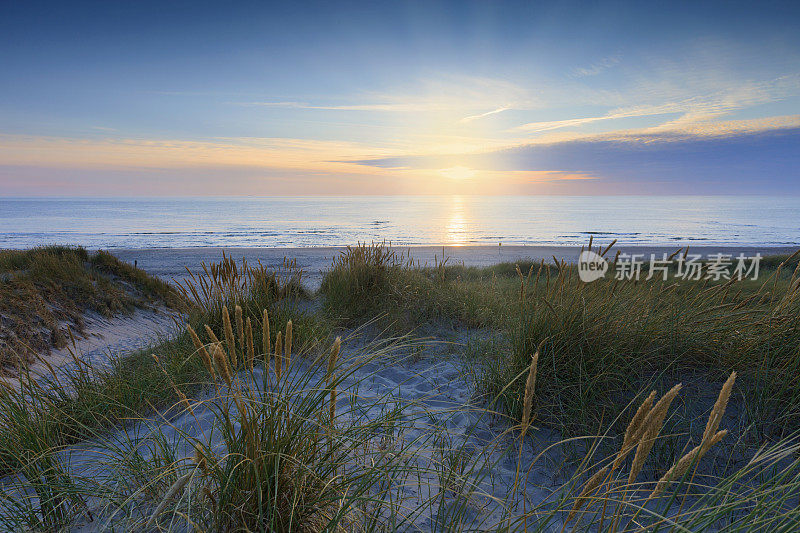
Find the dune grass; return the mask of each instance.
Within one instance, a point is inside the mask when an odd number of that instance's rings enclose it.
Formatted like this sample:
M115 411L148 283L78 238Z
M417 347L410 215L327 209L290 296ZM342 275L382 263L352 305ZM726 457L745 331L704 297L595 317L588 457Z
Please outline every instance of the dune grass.
M156 305L177 306L181 303L175 291L166 283L119 260L107 252L88 253L84 248L52 246L21 251L0 249L0 313L3 317L0 327L0 366L7 373L18 373L20 365L28 364L35 353L48 353L52 347L63 348L69 339L68 327L78 334L83 333L86 312L93 312L108 317L132 312L135 308L146 308Z
M27 432L35 436L42 446L57 447L102 434L107 428L151 413L176 399L174 384L191 394L208 381L207 369L197 357L192 357L196 349L188 333L181 329L171 336L156 342L152 348L135 353L112 357L107 366L100 368L90 367L76 356L73 364L43 377L32 376L24 366L19 388L6 385L4 394L0 394L0 472L14 471L20 467L19 454L19 437ZM272 310L269 319L274 331L283 326L294 316L294 335L297 346L314 343L327 334L323 324L295 310L297 271L269 272L263 267L248 267L231 270L231 261L225 260L228 270L207 277L208 299L203 307L191 300L183 300L189 322L197 328L207 324L216 335L223 337L222 302L240 305L247 310L247 319L260 328L263 321L260 311L266 308ZM263 293L262 282L271 284L272 290ZM194 286L191 281L182 290L189 294ZM203 329L199 329L206 340L210 337ZM261 310L254 315L253 308Z
M8 478L0 492L0 523L10 529L62 530L89 524L94 528L129 530L383 531L423 529L437 531L711 531L792 530L800 520L800 442L790 426L796 395L790 384L778 383L777 374L791 371L797 344L796 276L776 266L773 280L736 286L607 282L580 285L567 265L504 265L480 270L442 264L423 269L385 250L360 250L342 256L323 282L324 315L303 312L300 272L289 262L280 271L224 260L190 279L179 292L191 308L184 326L152 349L124 357L105 370L76 364L70 372L39 380L23 375L23 389L0 393L0 463ZM475 376L485 395L460 409L493 418L503 429L482 449L474 449L467 434L448 432L448 414L401 403L391 396L361 397L360 384L372 379L371 363L401 364L416 348L408 337L369 342L345 356L340 340L331 340L331 319L354 325L377 315L401 330L432 320L449 320L498 332L496 341L472 348ZM769 422L758 434L773 437L738 463L721 468L713 455L744 435L730 420L747 415ZM540 467L551 448L577 445L583 453L546 487L531 487L528 472ZM703 371L710 402L696 427L679 427L695 392L671 385L688 370ZM91 437L102 476L81 473L68 462L66 445ZM485 492L498 462L515 460L517 476L505 495ZM539 449L532 438L541 422L563 430L566 438ZM421 434L412 423L417 417L440 421ZM665 441L679 441L672 454L658 458ZM417 496L402 500L399 489L413 485ZM488 506L501 510L492 516L475 510ZM109 426L126 429L109 439Z
M466 326L490 328L499 332L493 340L470 346L476 380L489 397L498 396L503 407L520 418L523 382L519 379L537 347L541 350L540 388L534 403L541 420L570 434L596 433L642 389L690 374L714 384L733 370L741 372L746 409L741 415L745 425L756 424L758 433L778 438L796 429L800 405L800 387L784 377L800 371L800 292L795 257L765 258L760 280L710 282L606 279L586 284L579 279L574 264L503 264L483 269L441 264L419 268L407 258L401 262L381 245L355 247L335 262L321 285L329 313L352 320L379 316L402 332L432 321L453 320Z
M320 289L327 312L337 321L352 325L378 317L383 325L397 332L405 332L431 320L455 320L465 325L479 327L483 326L502 327L511 318L513 297L520 290L516 278L516 265L504 264L482 269L447 264L446 259L431 266L421 266L411 258L397 254L384 244L351 246L335 259L330 269L323 278Z

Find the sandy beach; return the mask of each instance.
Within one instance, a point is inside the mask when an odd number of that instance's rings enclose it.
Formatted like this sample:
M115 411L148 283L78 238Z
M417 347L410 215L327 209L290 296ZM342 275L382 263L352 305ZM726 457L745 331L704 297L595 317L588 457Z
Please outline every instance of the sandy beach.
M365 317L361 324L338 327L334 333L342 339L337 394L323 398L324 412L332 412L328 433L369 430L369 436L338 460L337 468L354 472L373 466L371 453L387 454L399 467L384 498L398 508L379 511L383 521L402 517L407 531L438 531L456 519L465 530L488 530L511 520L519 527L540 525L544 519L554 531L568 524L569 492L592 472L594 463L607 457L538 415L539 405L532 411L533 424L522 429L485 390L483 356L508 361L513 352L506 331L489 321L469 323L444 314L422 316L410 336L393 337L391 331ZM90 479L94 484L81 504L87 512L73 518L72 531L136 530L161 513L136 484L130 491L144 503L126 504L121 513L102 492L135 470L129 457L140 457L143 465L160 464L159 442L169 443L169 456L180 472L193 468L198 446L221 458L229 452L218 414L223 411L237 419L241 403L230 400L246 390L255 405L264 405L263 393L288 400L326 387L325 347L289 343L284 355L237 369L232 378L223 372L193 390L187 386L184 403L167 401L78 441L58 447L54 455L70 479ZM31 376L42 383L42 395L79 391L82 381L71 378L90 368L86 375L113 376L129 357L143 349L166 374L166 366L199 359L193 346L184 354L179 345L169 343L183 330L181 318L166 309L146 309L111 319L87 315L85 335L75 344L76 358L54 349L51 359L60 380L48 381L49 365L32 367ZM184 281L188 269L200 273L203 263L217 263L224 254L275 269L289 257L307 272L306 285L315 291L334 257L345 248L212 248L114 250L115 256L166 280ZM423 265L441 262L479 267L524 260L576 260L581 248L518 246L477 247L400 247L394 251ZM715 403L721 384L715 375L684 371L666 378L667 383L683 382L685 404L675 410L689 428L701 427ZM697 470L698 476L743 467L756 448L726 442L711 449ZM295 335L301 334L316 312L303 316L306 309L320 310L330 294L320 291L304 302L289 302L287 307L272 306L276 315L282 311L295 321ZM0 478L0 488L11 501L38 501L29 481L7 474ZM768 255L793 253L791 248L700 247L691 249L692 254ZM718 417L726 431L741 433L745 418L744 403L736 396ZM620 253L662 256L676 251L666 247L619 247ZM189 470L185 494L196 494L203 482L196 470ZM14 509L0 505L0 524L15 521ZM654 482L664 467L652 464L642 476ZM284 382L279 386L278 358L286 362ZM646 503L651 511L674 512L657 502ZM648 491L631 491L635 498L646 498ZM494 280L478 289L490 293ZM516 299L516 274L510 273ZM290 413L304 404L293 403ZM287 322L284 338L291 338ZM231 428L245 430L238 421Z
M330 265L333 258L343 251L345 247L271 248L241 248L199 247L195 248L174 248L128 249L114 250L113 254L124 261L136 264L149 273L167 280L180 280L187 276L187 267L194 272L199 271L203 262L208 263L219 261L223 252L237 260L243 257L254 263L260 261L266 266L273 267L280 266L284 258L296 259L299 267L306 272L306 284L314 290L319 286L323 273ZM581 248L569 246L420 246L416 247L396 247L396 251L410 256L421 264L432 265L444 257L448 258L448 264L463 264L467 266L484 267L499 263L526 260L543 260L552 262L553 257L570 262L576 261ZM796 250L791 247L716 246L699 246L690 248L691 253L707 256L714 253L755 255L790 254ZM653 253L659 258L663 253L672 254L678 247L654 246L616 246L612 249L631 254L643 254L646 259ZM609 243L596 243L604 246Z
M6 82L0 88L0 531L69 532L468 533L800 532L800 2L736 3L574 2L321 2L173 3L10 2L0 18L0 55Z

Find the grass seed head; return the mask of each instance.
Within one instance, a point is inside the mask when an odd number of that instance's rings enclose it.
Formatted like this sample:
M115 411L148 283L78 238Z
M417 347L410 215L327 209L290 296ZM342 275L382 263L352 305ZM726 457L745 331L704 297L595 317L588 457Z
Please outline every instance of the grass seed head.
M201 448L196 446L195 449L194 461L204 475L208 475L208 467L207 460L204 453Z
M182 476L171 486L158 506L145 525L143 529L150 529L151 526L164 509L170 500L186 486L194 473L194 470Z
M235 369L238 365L237 362L235 340L229 314L226 306L223 306L223 312L222 310L224 331L226 346L233 366Z
M682 384L677 384L661 398L649 412L643 422L641 427L637 432L640 436L628 480L628 484L632 484L642 469L651 449L662 428L664 420L671 404L682 388Z
M206 324L207 325L204 325L206 332L211 340L212 345L213 344L218 344L221 342L220 341L213 331L210 326Z
M189 401L187 396L174 384L172 386L179 399L179 401L183 406L185 410L193 414L194 412Z
M271 340L269 318L267 309L263 309L262 328L262 343L265 356L268 360L271 350Z
M287 370L290 365L292 345L293 335L293 328L292 321L288 320L286 327L285 348L285 363Z
M707 441L705 441L686 454L674 465L670 469L658 482L650 497L653 498L661 494L671 482L684 476L692 464L696 464L702 457L710 447L722 440L727 434L727 430L723 430L718 432Z
M214 360L216 364L218 371L228 386L229 388L232 383L232 377L226 354L225 353L220 344L215 344Z
M246 335L247 361L248 367L252 369L254 362L255 353L254 352L254 344L253 339L252 322L249 316L246 321L246 327L245 325Z
M588 500L589 495L596 489L599 487L604 480L608 472L608 467L605 467L596 473L587 481L578 497L577 497L573 506L567 518L566 523L570 522L581 508Z
M211 376L214 376L214 370L212 361L210 356L204 345L202 343L194 329L189 325L187 325L187 329L189 333L193 343L196 349L199 353L203 361L204 365Z
M712 438L716 434L728 403L736 377L736 372L732 372L724 384L719 394L708 420L703 436L703 443Z
M329 355L326 376L326 380L330 382L339 356L341 344L341 338L337 336L333 344Z
M639 432L643 422L649 413L651 409L656 395L656 391L652 391L648 397L643 402L637 410L627 428L624 437L622 446L612 466L612 471L616 470L635 445L637 439L640 435Z
M537 349L532 357L525 389L523 405L522 428L523 435L527 430L531 422L531 412L533 399L534 395L539 355L539 349Z

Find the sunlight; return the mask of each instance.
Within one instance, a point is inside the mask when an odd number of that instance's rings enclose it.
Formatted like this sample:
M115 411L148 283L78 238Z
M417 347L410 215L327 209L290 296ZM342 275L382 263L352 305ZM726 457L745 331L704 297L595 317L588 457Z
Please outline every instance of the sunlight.
M449 167L451 168L440 169L439 173L446 177L456 180L460 180L473 178L477 175L477 171L473 169L467 167L461 166Z
M462 196L452 196L453 202L451 208L449 222L446 229L447 231L446 242L451 245L455 246L459 246L463 245L466 239L467 227L467 223L464 208Z

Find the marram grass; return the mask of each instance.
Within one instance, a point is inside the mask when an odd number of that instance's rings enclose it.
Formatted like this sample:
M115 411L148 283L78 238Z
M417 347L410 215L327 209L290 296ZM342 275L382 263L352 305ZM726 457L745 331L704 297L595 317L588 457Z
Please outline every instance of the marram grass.
M473 457L490 457L492 451L506 450L519 472L505 500L483 494L474 480L497 465L487 459L471 459L458 444L442 445L451 436L437 429L417 447L386 439L386 427L401 435L414 412L386 397L375 398L367 411L382 413L371 418L357 416L341 400L359 396L353 383L375 360L395 360L409 340L367 343L355 357L347 340L335 338L283 302L297 291L285 289L262 267L257 274L226 259L221 265L212 265L185 290L196 308L184 333L107 372L79 365L75 374L47 382L24 378L22 391L6 391L0 398L0 456L10 477L0 493L0 523L8 529L63 530L92 524L101 529L139 530L370 531L416 530L422 516L432 516L428 529L455 531L703 531L792 530L800 520L800 441L790 432L750 454L744 463L715 476L705 465L721 445L741 437L724 415L736 398L748 394L741 381L752 367L731 352L720 366L733 366L697 435L669 435L682 410L674 406L693 401L684 388L654 385L655 391L614 411L605 403L605 430L551 443L547 447L571 447L576 441L587 442L576 462L566 464L544 492L532 486L528 474L546 453L534 447L537 424L553 422L552 393L580 408L584 399L562 378L584 387L603 387L612 373L631 370L612 349L616 340L648 362L665 360L643 350L645 340L618 338L621 331L659 333L665 322L650 326L629 321L647 309L648 298L671 298L669 290L628 287L578 292L561 268L521 268L512 286L492 271L485 285L507 285L509 301L485 302L509 313L512 342L494 357L510 376L484 413L508 428ZM774 314L772 356L787 357L793 300L756 288L758 305ZM98 448L98 460L113 465L109 479L80 477L63 458L64 445L89 437ZM467 271L441 266L432 275L439 285L460 284L436 312L473 312L453 304L481 282ZM397 485L435 474L442 490L409 503L395 500ZM104 427L132 423L146 427L147 454L142 454L139 438L105 439ZM578 345L586 358L605 356L604 365L586 365L579 374L559 374L568 356L576 357ZM666 467L655 456L662 442L682 438L686 448ZM735 327L749 327L750 355L763 342L763 321L750 326L733 313ZM473 512L477 502L489 500L506 510L495 523ZM186 420L180 427L150 419L149 405ZM706 345L697 337L683 346L673 338L673 356L685 356ZM380 266L387 253L364 251L354 260ZM732 302L713 300L727 313L755 297L747 294ZM713 309L685 287L676 290L693 305ZM602 329L587 320L602 309L610 313ZM593 334L606 333L609 337L588 339L575 324L581 321ZM508 408L510 419L492 410L497 404ZM723 347L747 346L741 338L734 338ZM571 307L578 296L585 300L585 308ZM540 495L520 500L519 493ZM252 337L261 328L260 344ZM608 453L608 441L618 446Z

